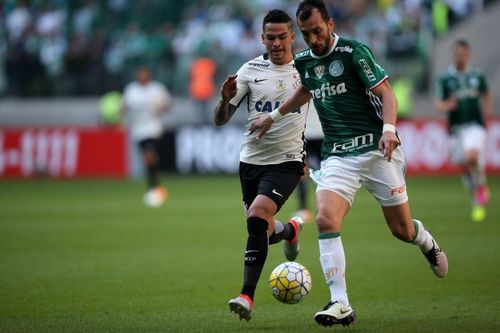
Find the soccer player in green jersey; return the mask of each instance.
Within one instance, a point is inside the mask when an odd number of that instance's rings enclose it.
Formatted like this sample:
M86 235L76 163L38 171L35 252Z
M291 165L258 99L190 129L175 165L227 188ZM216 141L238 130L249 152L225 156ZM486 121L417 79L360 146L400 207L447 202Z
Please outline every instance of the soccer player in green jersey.
M488 189L486 183L486 176L484 158L484 148L486 139L485 118L492 114L492 99L488 89L484 74L479 69L470 67L470 47L467 41L460 39L454 45L454 63L438 77L436 83L434 107L440 112L447 113L450 137L450 158L453 163L461 164L463 171L463 184L472 194L472 211L471 216L472 220L478 222L485 219L485 206L489 198Z
M388 76L382 67L376 63L368 47L357 41L344 38L334 34L334 24L322 0L303 0L297 8L297 24L309 49L295 55L295 64L300 75L302 85L291 98L267 115L263 115L250 126L261 139L274 123L279 124L283 117L297 107L306 103L312 98L320 120L324 135L320 170L313 172L312 177L317 185L316 195L317 207L316 223L319 233L320 262L330 291L330 300L324 309L316 313L315 319L320 325L329 326L336 324L348 325L355 321L355 314L348 300L345 276L346 261L340 234L344 218L350 209L357 190L363 184L379 203L392 234L400 240L417 245L425 256L434 274L441 278L447 275L448 265L446 256L422 222L411 217L404 175L405 163L396 129L397 101L388 82Z

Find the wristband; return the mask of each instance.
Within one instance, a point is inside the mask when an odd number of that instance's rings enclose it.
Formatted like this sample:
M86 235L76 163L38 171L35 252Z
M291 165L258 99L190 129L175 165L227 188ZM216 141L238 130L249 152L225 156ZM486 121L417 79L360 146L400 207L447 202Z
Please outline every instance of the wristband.
M383 127L382 133L386 132L386 131L394 133L396 132L396 127L394 125L390 124L384 124Z
M279 120L280 119L284 117L283 113L282 115L279 108L278 108L269 113L269 114L271 118L274 122Z

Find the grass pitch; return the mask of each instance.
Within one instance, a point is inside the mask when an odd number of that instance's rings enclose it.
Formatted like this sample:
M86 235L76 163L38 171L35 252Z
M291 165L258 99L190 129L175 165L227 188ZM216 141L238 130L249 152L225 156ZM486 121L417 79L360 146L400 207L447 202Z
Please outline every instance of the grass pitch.
M228 311L227 301L239 293L242 275L242 260L246 234L238 178L234 176L191 177L172 175L163 179L171 194L168 203L159 209L146 208L142 203L143 183L104 180L68 181L4 181L0 183L0 332L307 332L345 331L344 327L322 328L314 322L313 315L327 303L329 294L320 269L316 229L313 223L305 226L301 238L301 253L297 260L311 271L313 282L311 294L299 305L282 305L273 298L267 286L267 278L273 268L284 260L281 244L272 246L256 296L254 316L250 322L240 322ZM413 215L422 220L435 236L448 255L450 270L447 279L435 278L417 248L399 241L390 235L378 206L365 190L361 190L345 223L342 235L347 258L347 280L350 299L358 318L356 324L348 328L349 332L489 332L500 331L500 200L500 178L490 178L492 200L489 206L487 220L482 223L472 223L469 218L469 202L458 178L409 178L408 187ZM294 195L277 216L285 221L297 207Z

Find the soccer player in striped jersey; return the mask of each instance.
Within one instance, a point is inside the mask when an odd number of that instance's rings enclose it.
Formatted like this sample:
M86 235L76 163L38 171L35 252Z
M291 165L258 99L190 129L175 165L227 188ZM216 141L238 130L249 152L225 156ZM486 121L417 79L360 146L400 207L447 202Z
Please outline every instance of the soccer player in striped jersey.
M450 156L452 163L461 164L463 171L463 185L472 193L472 208L471 217L473 221L479 222L485 219L485 206L489 199L489 193L486 183L486 175L484 159L484 148L486 140L485 117L492 115L492 100L485 77L481 70L470 66L470 46L466 40L461 39L454 44L454 63L443 73L438 78L436 83L434 107L440 112L447 114L450 137Z
M244 272L243 285L239 296L229 301L229 308L242 319L249 320L252 316L255 289L268 254L268 244L273 244L285 239L284 246L286 259L293 261L298 255L298 237L303 221L298 217L294 217L286 224L279 223L274 217L293 191L303 173L305 156L304 129L308 105L296 108L286 116L269 133L265 139L257 141L256 134L246 131L240 153L240 166L239 170L248 235L244 258ZM222 85L220 101L214 111L214 123L219 126L227 123L245 98L248 114L248 125L262 114L268 114L292 95L300 87L300 79L293 61L292 45L295 35L292 29L292 19L282 10L272 10L263 19L262 41L266 48L267 53L245 63L236 74L228 77Z
M388 81L388 76L382 67L377 63L368 47L359 42L341 37L333 32L334 24L322 0L302 0L297 9L297 23L308 49L296 55L295 62L302 84L292 97L268 115L262 116L252 124L250 129L259 133L257 137L263 139L268 130L278 125L288 113L312 99L319 116L324 135L321 168L311 174L317 185L316 195L317 207L316 223L319 231L320 262L330 291L330 300L323 310L316 313L315 319L320 325L329 326L336 324L348 325L355 321L355 314L348 299L345 275L346 262L340 234L344 218L350 209L357 191L363 184L379 203L392 234L402 241L417 245L428 261L434 274L441 278L447 275L448 266L446 256L420 220L412 219L409 206L404 175L405 164L396 129L397 102Z

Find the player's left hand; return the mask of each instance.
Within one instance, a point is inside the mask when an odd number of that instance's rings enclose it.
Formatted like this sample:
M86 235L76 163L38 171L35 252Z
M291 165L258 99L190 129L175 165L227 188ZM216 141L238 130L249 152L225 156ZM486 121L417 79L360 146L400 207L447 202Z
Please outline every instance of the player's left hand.
M392 158L392 153L395 148L401 143L396 135L396 134L390 131L385 131L380 139L379 144L379 149L383 154L386 159L390 162Z
M273 122L273 121L270 115L266 114L261 116L256 120L252 122L249 128L250 133L253 133L255 130L260 129L260 130L256 136L256 137L259 141L267 132L271 127Z

